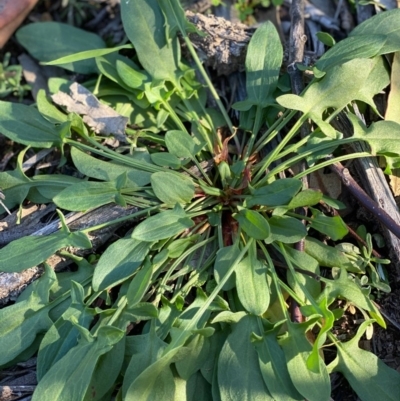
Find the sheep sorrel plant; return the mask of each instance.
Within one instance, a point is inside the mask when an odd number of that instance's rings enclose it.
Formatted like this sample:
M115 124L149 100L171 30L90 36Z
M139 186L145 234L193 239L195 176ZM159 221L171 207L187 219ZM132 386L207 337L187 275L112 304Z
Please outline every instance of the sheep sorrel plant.
M0 271L17 272L44 263L44 274L20 295L16 303L0 310L0 366L8 367L37 353L37 384L33 401L124 400L191 400L200 401L291 400L328 401L331 393L330 372L341 372L362 400L399 400L400 376L371 353L359 348L358 341L374 324L386 325L370 294L372 286L388 292L387 285L379 280L377 268L388 261L373 257L370 234L365 236L367 246L338 242L349 232L341 217L323 214L341 204L315 190L303 188L302 176L330 164L371 154L367 153L348 154L341 152L343 145L360 140L368 143L374 155L400 157L400 124L380 120L367 127L352 111L352 101L365 102L375 109L373 97L390 83L389 73L383 55L400 49L400 10L382 13L357 27L348 38L337 44L314 65L314 78L302 95L282 94L279 83L283 50L273 24L263 23L251 38L246 59L246 99L233 105L240 113L240 125L235 127L197 56L187 34L195 31L176 0L129 0L120 2L124 27L131 44L108 50L101 43L61 57L51 63L85 74L100 73L97 80L70 87L76 103L83 97L94 109L100 103L88 89L110 107L128 118L128 128L115 126L110 132L120 135L117 149L96 132L84 112L72 110L66 99L65 82L49 82L58 108L41 92L36 107L0 102L0 131L12 140L34 148L60 148L63 163L70 162L78 172L73 176L42 174L29 177L21 170L25 151L20 153L16 170L0 173L0 183L8 209L28 200L41 203L52 202L61 210L86 211L111 203L136 208L132 214L104 224L71 232L60 210L61 231L45 236L28 236L12 242L0 250ZM54 273L45 260L66 247L90 249L89 232L123 221L131 222L131 229L102 252L87 259L62 251L78 265L76 271ZM357 308L365 319L353 338L343 343L335 334L334 325L348 307ZM35 48L35 38L57 25L45 23L28 25L18 32L17 39L42 61L50 61L43 46ZM329 123L340 113L347 115L354 127L353 135L346 138ZM180 58L179 34L206 84L200 84L190 63ZM70 34L81 47L88 34L75 28ZM312 121L313 131L300 137L300 129L306 121ZM308 167L296 175L291 167L305 160ZM207 106L207 90L212 94L217 110ZM116 121L121 117L111 113L103 120ZM288 305L301 312L296 320Z

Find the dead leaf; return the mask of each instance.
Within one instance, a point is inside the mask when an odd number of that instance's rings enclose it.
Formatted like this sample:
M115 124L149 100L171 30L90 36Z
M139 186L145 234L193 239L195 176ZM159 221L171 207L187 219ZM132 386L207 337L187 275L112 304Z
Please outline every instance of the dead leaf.
M99 101L91 92L81 85L75 82L70 87L70 92L71 96L63 92L59 92L53 95L52 98L55 103L66 108L70 112L74 112L83 116L83 121L93 129L97 133L107 135L113 134L115 138L122 142L126 142L125 129L129 119L119 114L110 107L99 102Z

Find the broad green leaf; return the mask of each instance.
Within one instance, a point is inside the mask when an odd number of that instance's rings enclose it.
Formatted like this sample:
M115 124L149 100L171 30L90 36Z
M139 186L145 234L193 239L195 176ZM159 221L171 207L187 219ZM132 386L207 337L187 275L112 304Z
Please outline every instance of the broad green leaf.
M137 273L130 283L126 294L128 306L130 307L140 302L142 298L145 294L151 282L151 278L153 273L153 265L149 262L150 263L145 263L141 270Z
M137 66L126 60L121 59L117 59L115 65L119 76L123 81L126 85L134 89L139 88L143 88L145 82L149 80L149 76L143 72L145 71L139 71L139 68L133 68Z
M299 284L299 282L305 287L310 295L316 298L320 295L321 291L321 286L320 282L306 274L300 273L296 273L297 279L296 281L289 270L287 273L287 278L288 282L291 287L300 298L306 303L307 297L302 290ZM319 264L317 260L312 257L305 252L296 250L288 246L284 246L289 258L294 266L295 267L311 272L317 275L321 274L320 273Z
M249 255L242 260L237 266L235 270L236 282L236 286L239 299L244 308L250 313L256 315L261 315L268 309L270 298L270 292L266 277L267 267L253 255Z
M273 182L255 190L251 198L246 200L245 206L249 208L258 205L263 205L271 207L283 205L287 205L297 193L301 189L302 185L301 181L296 179L290 178L286 178L284 179L279 179Z
M294 209L299 207L312 206L317 204L321 200L323 195L322 192L310 189L306 189L298 193L290 202L288 206L289 209Z
M132 233L132 237L142 241L146 241L151 242L171 237L180 233L194 226L193 220L188 217L182 208L177 204L174 209L161 212L153 216L147 218L136 227Z
M124 336L123 331L111 326L105 326L100 328L96 337L92 337L89 333L87 339L83 336L78 345L72 349L50 369L37 386L33 395L32 401L52 401L56 400L60 401L83 400L89 386L98 361L101 356L111 350Z
M77 232L69 233L64 231L60 231L46 236L26 236L12 242L0 250L0 271L7 272L19 272L23 270L37 265L43 262L61 248L70 247L77 247L87 249L91 249L91 243L87 235L81 232Z
M299 220L295 218L287 216L273 216L267 220L269 224L271 232L270 236L265 239L266 243L271 243L277 241L290 244L295 243L299 241L304 238L307 234L307 230L303 223Z
M209 356L203 365L201 369L202 376L212 385L214 372L216 373L217 368L217 364L220 352L224 344L229 333L229 330L217 330L212 336L206 339L210 342Z
M165 142L169 152L179 158L191 158L195 155L195 151L196 145L193 138L187 133L183 131L175 130L169 130L165 135Z
M256 317L248 315L243 317L238 323L234 325L232 332L228 337L220 353L218 361L218 385L222 401L266 401L272 400L265 385L260 369L256 350L250 340L251 332L259 332Z
M146 171L142 171L129 167L129 166L117 164L111 161L100 160L81 151L74 147L71 150L72 159L77 169L83 174L89 177L105 181L112 181L116 179L124 173L127 175L127 187L133 187L137 186L141 187L147 185L150 181L150 173Z
M239 212L233 215L233 218L238 221L242 230L245 231L248 236L255 239L260 240L267 239L270 235L270 227L268 222L262 215L262 214L256 211L248 209L241 209Z
M3 135L16 142L26 145L43 148L49 148L53 146L60 146L62 143L62 139L59 133L61 131L54 124L46 120L34 107L16 103L0 101L0 130Z
M246 100L258 106L265 107L269 104L275 103L273 95L278 83L279 74L282 62L283 54L283 50L277 30L272 23L269 21L260 26L253 35L248 46L245 65L246 67L246 82L247 98Z
M371 153L374 155L384 155L393 156L393 155L400 156L400 144L399 140L400 136L400 124L393 121L380 121L373 123L367 128L362 121L361 121L355 116L349 113L348 116L353 125L354 131L354 137L359 138L367 142L371 148Z
M332 217L326 216L322 213L315 209L313 209L313 217L310 223L310 227L328 236L335 241L341 239L348 234L348 229L346 225L340 216L336 216Z
M188 355L183 359L175 363L175 366L179 375L182 379L187 380L194 374L201 369L204 364L209 357L210 345L209 339L202 335L198 334L187 344L188 351Z
M376 36L377 35L385 35L386 39L383 47L378 54L385 54L394 52L400 50L400 9L393 9L395 10L386 11L382 13L379 13L373 17L368 19L354 29L349 35L349 37L356 37L366 35L368 35L370 40L370 35Z
M151 325L149 333L140 335L133 336L130 340L130 345L132 356L125 373L122 388L123 395L125 396L128 389L133 381L146 369L161 358L163 351L167 345L156 335L153 325Z
M284 354L276 339L277 334L275 329L260 337L253 334L252 339L253 344L258 354L260 370L266 385L273 399L277 401L281 401L304 400L295 388L289 375Z
M84 211L105 205L109 203L117 202L121 192L117 189L115 182L103 182L85 181L71 185L63 190L56 196L53 199L54 203L60 208L72 211Z
M173 169L177 169L181 167L181 162L176 156L171 154L172 153L164 152L161 152L157 153L152 153L151 155L151 159L153 163L159 166L164 167L169 167Z
M48 305L48 296L50 288L55 278L55 273L47 266L45 275L40 278L38 283L36 292L32 292L28 299L0 309L0 319L1 323L0 330L0 347L2 351L0 354L0 366L4 365L13 360L20 354L31 346L35 341L38 334L44 333L50 328L53 323L48 315L50 309ZM36 343L37 347L39 347L39 343Z
M180 239L178 239L174 241L167 247L168 251L168 256L171 258L177 258L191 245L192 245L198 240L199 236L197 235L192 235L192 236Z
M208 401L212 400L211 385L208 383L200 372L196 372L186 381L178 377L174 377L176 386L175 391L175 397L173 401Z
M311 237L307 237L305 241L305 252L311 256L319 262L321 266L332 267L339 267L343 266L350 271L358 272L360 270L354 268L349 260L344 253L337 249L333 247L327 245Z
M44 89L40 89L37 94L36 99L37 108L41 115L51 123L56 124L63 122L68 121L68 116L57 108L51 101L47 95Z
M133 44L138 56L140 62L147 72L156 80L168 80L173 82L177 82L176 78L178 45L177 38L173 39L168 44L164 28L165 24L165 20L157 1L158 0L136 0L121 2L121 13L124 29L129 39Z
M34 57L40 61L45 62L49 62L59 58L83 51L105 48L105 44L101 37L87 31L65 24L57 22L36 22L25 26L18 30L16 35L19 42ZM84 74L96 73L97 69L94 60L85 60L77 62L60 64L65 69Z
M323 120L323 113L328 108L333 108L338 111L342 109L350 102L357 99L364 100L365 96L362 92L366 82L375 66L382 61L378 59L355 59L329 69L325 76L319 81L309 86L305 93L301 96L293 95L284 95L277 98L277 102L282 106L287 108L301 111L315 121L323 132L328 136L335 138L337 135L333 127L327 122Z
M138 375L134 381L129 384L124 400L129 401L156 401L162 399L173 399L175 391L175 387L172 373L169 367L171 363L176 362L184 358L188 355L188 350L185 348L174 348L153 363Z
M164 203L170 205L175 205L176 203L185 204L191 201L194 195L195 188L191 179L181 174L177 174L170 172L158 172L151 175L151 185L154 192L158 199L159 199Z
M98 360L85 396L83 401L103 401L111 398L106 394L116 386L116 381L120 373L122 367L125 350L125 344L126 336L123 336L121 340L115 344L111 350L104 354L102 354Z
M368 34L360 36L349 37L342 40L322 55L315 65L316 68L320 71L327 71L331 68L357 58L371 58L383 53L381 53L387 39L385 35L379 34L374 35L368 33Z
M214 265L214 276L218 284L226 274L231 266L240 254L240 251L237 245L232 245L219 249L217 253L216 258ZM235 287L235 280L234 275L232 275L224 285L222 290L227 291Z
M41 343L37 359L37 377L39 382L50 368L68 352L72 348L76 345L79 334L78 329L71 323L70 319L76 319L79 325L88 329L95 313L93 309L89 308L84 305L84 291L81 285L72 280L71 297L72 299L69 308L63 314L51 327L45 335Z
M150 243L130 238L122 238L110 245L102 255L99 260L96 267L93 278L93 287L95 291L100 291L114 286L124 281L136 271L142 264L150 249Z
M281 343L285 356L289 373L295 387L300 394L309 401L330 401L331 388L329 376L325 365L320 356L318 356L319 373L312 371L307 367L307 360L312 350L312 346L307 339L306 334L307 329L319 318L314 318L304 323L297 323L287 322L288 329L288 333Z
M358 343L368 326L373 321L366 321L359 328L356 336L346 343L337 343L337 358L327 367L332 371L337 371L342 373L358 396L364 401L374 401L378 400L397 401L400 393L400 374L395 370L389 367L374 354L358 347Z

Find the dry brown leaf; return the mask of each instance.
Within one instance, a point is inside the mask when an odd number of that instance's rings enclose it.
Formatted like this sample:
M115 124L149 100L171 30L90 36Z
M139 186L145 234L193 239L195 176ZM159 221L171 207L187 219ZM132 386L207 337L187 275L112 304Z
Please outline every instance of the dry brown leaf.
M63 92L59 92L53 95L52 98L55 103L66 108L70 112L74 112L83 116L83 121L92 128L94 132L106 135L112 134L120 141L126 142L125 135L125 129L129 119L119 114L110 107L99 102L99 101L91 92L81 85L75 82L70 87L70 95Z

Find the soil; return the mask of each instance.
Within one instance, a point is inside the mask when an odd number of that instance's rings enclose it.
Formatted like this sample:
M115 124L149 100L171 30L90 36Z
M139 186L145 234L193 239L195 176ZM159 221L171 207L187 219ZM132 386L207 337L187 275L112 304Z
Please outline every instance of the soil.
M72 24L86 30L97 33L105 39L108 44L120 44L125 39L120 18L118 0L103 0L69 1L67 7L62 8L62 1L41 0L29 15L24 24L39 21L60 21ZM380 294L376 301L380 306L387 321L387 331L375 325L375 332L371 339L362 341L362 347L373 352L391 367L400 371L400 278L396 273L396 269L389 267L389 274L392 291L389 295ZM21 399L11 394L2 400L30 399L23 396L31 394L36 383L35 370L35 357L27 361L8 368L0 373L0 390L5 386L19 386ZM0 171L14 169L16 156L21 148L4 137L0 133ZM333 384L333 400L338 401L356 401L357 397L343 378L338 374L333 374L332 378ZM273 16L283 38L286 34L288 21L288 8L283 6L279 15L272 9L257 8L254 15L260 20ZM345 338L351 338L358 326L357 320L363 317L349 313L337 324L336 331ZM357 17L348 10L343 15L341 26L326 30L331 33L339 39L345 37L355 22ZM18 44L14 35L0 52L0 60L3 60L6 53L11 53L11 64L18 64L18 58L26 51ZM353 213L345 217L346 223L356 226L363 224L373 228L372 233L378 227L371 216L367 213L357 215ZM202 11L209 9L209 2L201 0L192 5L192 10L196 11L198 6ZM33 98L27 93L23 99L23 103L33 103ZM10 94L5 100L19 102L19 97ZM315 57L315 49L308 47L309 57ZM220 83L229 84L229 78L217 78ZM355 209L359 208L353 199L347 203L355 205ZM385 256L385 249L378 251ZM341 197L350 196L344 192ZM225 92L223 87L220 92ZM215 59L211 64L216 63Z

